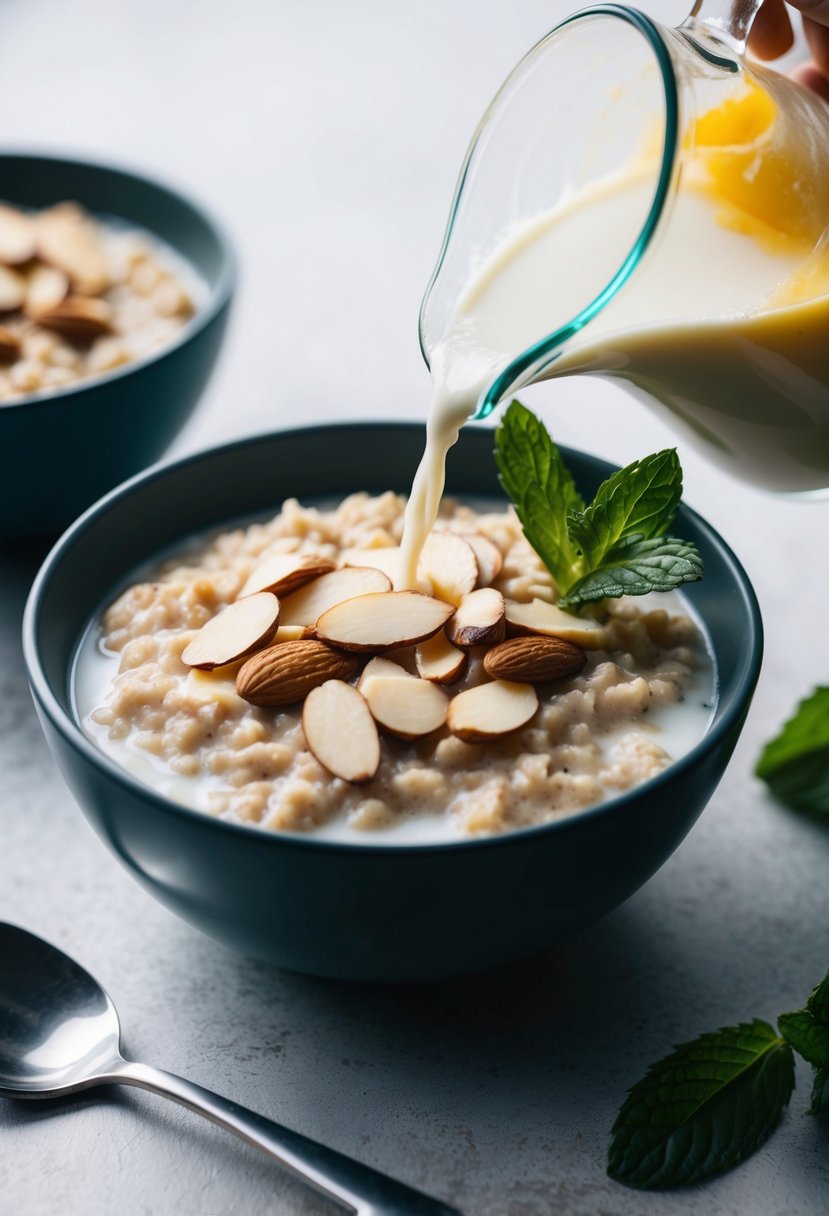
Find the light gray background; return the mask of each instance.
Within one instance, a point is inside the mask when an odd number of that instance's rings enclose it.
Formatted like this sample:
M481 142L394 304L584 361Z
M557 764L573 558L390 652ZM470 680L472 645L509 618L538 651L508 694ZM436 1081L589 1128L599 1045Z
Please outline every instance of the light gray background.
M798 1089L778 1134L747 1165L708 1186L667 1196L628 1192L604 1177L608 1131L625 1090L670 1044L723 1024L796 1007L827 967L829 833L771 804L750 772L759 747L816 681L828 680L825 551L829 506L778 501L725 479L683 446L688 500L724 532L754 579L768 628L765 670L743 739L723 784L689 839L647 887L607 921L545 957L484 977L417 988L358 987L298 977L234 955L176 920L138 889L92 834L63 785L40 736L24 681L18 641L20 614L39 555L32 550L0 555L0 915L49 936L78 957L107 985L121 1012L129 1053L186 1075L458 1204L470 1216L814 1216L829 1210L829 1125L806 1117L808 1070L798 1066ZM0 112L5 142L115 157L178 181L213 205L238 243L243 271L233 324L220 370L177 452L285 423L364 416L424 417L429 387L416 345L416 306L434 259L459 161L480 111L511 64L569 7L560 0L423 0L419 3L186 0L0 0ZM0 1104L0 1212L5 1216L81 1213L320 1216L332 1209L240 1144L158 1098L125 1092L47 1107ZM614 388L586 381L549 386L532 394L557 438L622 463L675 441L659 421ZM682 2L655 0L644 6L666 21L683 16Z

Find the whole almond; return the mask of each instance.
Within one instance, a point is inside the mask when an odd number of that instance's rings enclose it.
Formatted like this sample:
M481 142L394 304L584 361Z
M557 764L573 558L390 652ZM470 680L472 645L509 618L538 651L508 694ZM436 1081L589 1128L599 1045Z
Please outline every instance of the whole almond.
M112 331L112 310L109 304L103 300L77 296L70 296L55 306L38 313L35 318L38 324L57 333L71 343L78 345L86 345Z
M519 682L538 683L568 678L578 673L584 666L586 658L583 649L574 643L558 637L535 635L509 639L487 651L483 661L484 670L493 678Z
M300 640L279 643L255 654L242 665L236 677L236 691L244 700L259 706L282 706L303 700L311 690L332 679L347 680L356 673L360 662L355 656L345 654L317 640Z

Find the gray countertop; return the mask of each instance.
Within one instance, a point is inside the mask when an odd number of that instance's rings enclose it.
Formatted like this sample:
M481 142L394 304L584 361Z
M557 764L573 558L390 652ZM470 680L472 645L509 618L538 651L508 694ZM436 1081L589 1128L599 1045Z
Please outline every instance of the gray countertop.
M53 939L90 968L109 989L121 1013L128 1054L187 1076L455 1203L470 1216L815 1216L829 1211L829 1122L807 1118L809 1070L798 1064L798 1088L779 1132L748 1164L710 1184L687 1192L647 1196L617 1187L603 1173L609 1129L626 1088L672 1044L721 1025L796 1007L829 965L829 832L772 804L750 773L759 747L814 683L829 679L825 620L827 504L782 501L731 482L682 445L687 499L723 531L755 581L767 628L766 662L748 724L724 781L687 841L639 894L604 922L548 955L484 976L425 986L388 988L340 984L287 974L229 952L172 917L140 890L94 836L66 790L41 737L25 683L18 638L22 604L41 555L33 545L0 551L0 915ZM526 0L520 7L460 0L414 4L222 2L6 0L0 5L0 96L7 142L117 157L180 181L212 203L238 243L244 274L225 355L198 415L175 447L179 453L231 436L297 422L373 416L424 418L428 388L414 333L417 305L435 253L459 160L479 112L512 62L568 8L561 0ZM0 1214L322 1216L332 1208L227 1135L153 1096L124 1091L42 1106L0 1103ZM556 438L621 463L676 441L661 421L612 387L584 380L535 390L526 399L542 411ZM644 6L667 20L681 17L683 4L656 0Z

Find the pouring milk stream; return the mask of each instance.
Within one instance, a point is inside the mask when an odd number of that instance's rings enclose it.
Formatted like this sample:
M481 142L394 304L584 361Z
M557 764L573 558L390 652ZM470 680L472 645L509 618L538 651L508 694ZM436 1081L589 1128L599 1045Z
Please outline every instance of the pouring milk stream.
M534 379L586 373L621 379L634 393L668 408L680 427L704 443L712 457L743 478L777 491L808 492L829 487L829 164L816 181L810 139L829 139L829 109L822 133L801 125L800 146L791 136L800 116L792 111L790 82L783 82L783 107L780 103L780 76L754 67L738 92L685 124L683 166L655 246L608 305L568 340ZM579 277L600 276L613 250L620 224L629 226L647 212L651 200L653 151L645 148L633 164L571 195L556 207L516 225L470 273L447 326L431 351L432 395L425 452L414 482L406 514L400 586L416 586L418 556L435 522L443 488L445 456L487 390L507 364L557 326ZM822 103L808 99L809 114Z

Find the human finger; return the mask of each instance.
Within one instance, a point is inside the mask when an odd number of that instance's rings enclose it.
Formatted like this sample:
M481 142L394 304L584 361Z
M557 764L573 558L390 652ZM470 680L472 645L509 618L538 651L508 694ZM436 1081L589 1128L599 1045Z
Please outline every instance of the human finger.
M811 53L815 63L825 77L829 78L829 26L820 24L810 18L804 18L804 30Z
M825 101L829 102L829 81L826 77L813 62L796 67L791 74L793 79L805 87L821 96Z
M829 0L789 0L790 4L807 18L812 21L825 26L829 25Z

